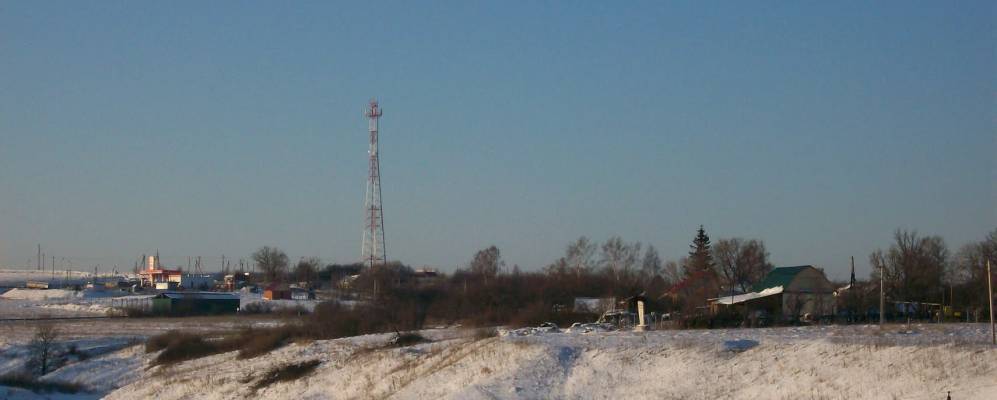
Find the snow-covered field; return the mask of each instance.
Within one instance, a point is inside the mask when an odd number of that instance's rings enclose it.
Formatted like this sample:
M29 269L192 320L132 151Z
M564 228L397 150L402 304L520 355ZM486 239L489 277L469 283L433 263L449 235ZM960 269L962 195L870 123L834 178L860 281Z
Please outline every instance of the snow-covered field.
M78 382L96 390L84 396L103 396L112 399L239 399L244 398L307 399L428 398L492 399L943 399L949 390L953 399L997 399L997 349L987 344L990 328L983 324L891 326L883 330L873 326L838 326L733 330L701 330L645 332L551 333L475 338L470 331L447 329L423 331L433 342L400 348L382 346L394 335L388 334L293 344L254 359L238 360L234 351L165 367L147 367L155 354L145 354L140 346L115 349L114 345L126 346L128 338L104 338L108 353L63 367L44 378ZM320 362L315 371L300 379L252 389L270 368L312 360ZM17 364L0 360L0 371Z
M14 288L0 294L0 319L22 318L57 317L101 316L107 315L111 309L109 301L113 298L125 297L128 293L120 290L98 290L90 289L78 291L62 289L49 289L45 290Z
M88 272L58 270L56 271L20 270L16 269L0 268L0 287L21 287L28 281L49 282L79 284L84 282L94 275Z
M131 295L126 291L115 289L92 288L78 291L69 289L54 289L38 290L11 286L23 286L27 280L40 281L47 281L52 276L44 272L8 270L0 269L0 298L0 319L21 318L104 316L112 311L112 298L119 298L118 304L126 304L128 299L144 299L152 295ZM320 301L314 300L264 300L262 294L244 290L238 293L241 299L240 307L245 308L252 306L259 312L273 312L303 310L310 313ZM84 273L72 272L69 276L86 277ZM53 282L62 283L57 277Z
M55 274L40 271L0 269L0 319L23 318L101 316L107 315L110 310L110 299L129 295L125 291L114 289L88 289L79 291L68 289L49 289L43 290L23 288L26 282L32 281L79 285L84 283L94 275L76 271L59 271Z

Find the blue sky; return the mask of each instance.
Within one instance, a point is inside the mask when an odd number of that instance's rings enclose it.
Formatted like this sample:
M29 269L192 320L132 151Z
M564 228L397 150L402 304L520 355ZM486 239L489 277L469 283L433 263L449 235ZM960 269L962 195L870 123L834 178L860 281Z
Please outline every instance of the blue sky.
M4 1L0 3L0 265L25 265L42 242L47 253L83 265L128 266L141 254L160 250L168 263L185 263L187 255L203 255L207 268L217 268L221 255L244 259L261 244L279 245L293 258L318 255L327 261L348 262L359 259L367 140L361 109L372 95L383 105L381 162L388 256L413 265L453 266L467 262L477 249L496 244L509 264L538 269L562 254L566 243L582 234L601 241L612 235L655 245L667 260L681 257L700 223L714 239L736 236L764 239L777 265L816 264L843 279L852 254L864 276L870 251L887 245L897 227L943 236L953 250L997 227L997 133L997 28L994 2L796 2L792 3L556 2L63 2Z

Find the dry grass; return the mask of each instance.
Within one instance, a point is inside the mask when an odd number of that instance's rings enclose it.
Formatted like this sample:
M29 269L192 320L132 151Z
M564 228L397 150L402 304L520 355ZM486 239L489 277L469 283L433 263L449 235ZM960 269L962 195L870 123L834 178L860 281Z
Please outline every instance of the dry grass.
M266 354L287 344L296 334L296 330L292 327L282 327L278 328L263 330L248 330L241 333L239 339L241 341L238 359L247 359Z
M200 337L191 335L182 335L169 342L160 354L153 361L153 365L170 365L189 360L200 358L233 350L220 341L209 341L205 340Z
M193 336L188 334L173 330L172 330L165 333L153 336L146 341L145 348L146 353L156 352L165 349L173 342L184 336Z
M311 373L321 364L321 360L310 360L302 362L282 365L272 368L263 374L263 377L252 386L254 391L264 388L278 382L297 380Z
M482 340L498 336L498 332L496 328L492 327L485 327L479 328L474 330L472 336L476 340Z
M295 326L290 325L275 328L263 329L247 329L237 332L206 334L194 334L185 332L171 331L147 339L145 349L147 353L162 351L153 362L153 365L167 365L217 354L239 350L238 359L247 359L266 354L289 343L293 339L302 335L301 330Z

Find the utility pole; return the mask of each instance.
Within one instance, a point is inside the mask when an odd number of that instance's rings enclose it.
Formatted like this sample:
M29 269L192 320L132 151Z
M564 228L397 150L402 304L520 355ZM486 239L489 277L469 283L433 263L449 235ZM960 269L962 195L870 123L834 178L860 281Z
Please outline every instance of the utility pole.
M41 252L41 246L39 243L37 246L37 260L36 258L37 265L37 269L40 270L42 269L41 262L42 257Z
M881 281L880 282L880 300L879 309L880 319L879 323L881 330L885 320L885 296L884 285L885 265L881 265L880 268Z
M992 278L990 263L990 261L988 258L987 263L988 292L988 300L989 306L991 327L992 333L992 344L997 345L997 326L994 321L993 299Z

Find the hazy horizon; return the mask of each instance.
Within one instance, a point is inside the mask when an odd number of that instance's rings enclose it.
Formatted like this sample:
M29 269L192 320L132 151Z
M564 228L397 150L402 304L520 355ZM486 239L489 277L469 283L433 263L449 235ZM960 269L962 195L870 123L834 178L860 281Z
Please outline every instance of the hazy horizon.
M982 1L950 4L922 2L694 5L698 3L558 4L367 4L4 2L0 20L0 266L32 266L39 242L47 254L87 268L130 270L134 259L159 249L168 265L186 265L187 256L201 256L206 270L219 270L221 254L238 261L263 245L276 245L292 256L342 263L359 260L367 149L366 121L360 112L372 96L382 105L381 162L387 258L452 270L482 248L496 244L510 268L539 269L560 257L569 242L582 235L601 242L612 236L654 245L666 261L684 257L700 223L713 240L738 237L763 239L776 266L811 264L825 268L832 279L847 278L849 256L854 256L859 275L867 276L869 252L889 246L897 227L943 237L952 252L997 228L997 105L996 4Z

